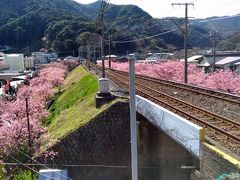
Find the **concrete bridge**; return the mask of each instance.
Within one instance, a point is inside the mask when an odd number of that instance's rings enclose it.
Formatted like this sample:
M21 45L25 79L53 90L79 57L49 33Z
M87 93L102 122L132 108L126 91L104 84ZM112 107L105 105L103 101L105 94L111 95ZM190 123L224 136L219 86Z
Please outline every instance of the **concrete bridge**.
M174 179L185 180L191 179L195 180L206 179L215 179L224 174L239 173L240 162L235 158L228 155L210 144L204 143L204 129L192 123L170 111L140 96L136 96L136 101L138 138L139 180L170 180ZM68 169L69 175L71 179L112 180L131 180L130 120L129 109L129 100L119 98L119 100L110 107L94 118L88 123L75 131L67 135L51 148L59 153L54 162L58 168ZM120 90L115 87L114 91Z

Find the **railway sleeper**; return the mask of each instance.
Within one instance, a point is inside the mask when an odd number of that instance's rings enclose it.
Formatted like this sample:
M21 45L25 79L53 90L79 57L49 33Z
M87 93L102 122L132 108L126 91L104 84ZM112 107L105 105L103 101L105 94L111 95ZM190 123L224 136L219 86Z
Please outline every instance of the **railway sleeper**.
M227 129L231 129L235 126L230 124L226 125L223 125L219 124L219 127L222 129L229 130Z
M238 130L230 130L229 132L230 134L234 134L236 136L240 136L240 131Z
M218 136L214 138L219 141L224 140L228 140L228 137L226 136Z
M229 143L231 147L236 148L240 148L240 143L237 143L231 142Z

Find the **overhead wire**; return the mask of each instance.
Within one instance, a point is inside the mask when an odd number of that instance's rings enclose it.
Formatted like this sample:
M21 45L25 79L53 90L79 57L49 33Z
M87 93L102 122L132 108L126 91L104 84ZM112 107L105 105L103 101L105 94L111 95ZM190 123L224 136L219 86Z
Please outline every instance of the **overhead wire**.
M231 18L238 17L240 16L240 14L235 15L230 16L215 18L213 19L201 20L198 22L201 23L208 22L222 20L223 19L227 19Z
M38 161L34 159L25 153L20 150L15 148L15 150L16 150L22 154L26 157L30 159L41 166L48 169L51 169ZM70 180L73 180L70 178L66 177L66 176L59 173L56 174L60 174L59 175Z
M144 28L148 26L146 24L150 22L151 23L152 23L158 19L151 19L151 21L147 21L144 25L140 26L138 26L132 27L129 31L129 27L128 30L127 28L125 32L119 33L118 34L116 37L122 36L128 34L126 35L131 35L132 32L136 32L137 29ZM153 24L149 27L153 27L157 25L156 24Z
M128 33L129 31L129 33L134 31L133 28L143 27L147 24L145 23L149 23L150 21L150 24L152 20L152 22L158 20L159 20L161 19L153 18L152 19L148 19L147 22L142 22L145 24L138 24L129 29L129 26L126 27L126 28L116 32L116 33L112 34L113 37L115 34L117 34L121 35L121 31L124 30L125 33ZM161 16L169 14L172 10L169 11L164 13L161 15ZM148 16L148 14L142 17L136 18L138 19L142 18L146 16Z
M151 38L156 37L162 35L162 33L158 34L150 36L143 38L141 38L133 40L124 41L123 39L126 39L130 37L126 37L118 38L118 40L115 40L114 43L125 43L138 41ZM117 33L119 34L114 38L121 36L126 35L124 34L133 35L129 33L133 32L136 29L134 28L141 27L141 25L138 25L136 26L134 26L129 32L129 28L128 26L128 30L124 32L120 33L122 32L119 33L119 31L115 33L112 35L115 35ZM222 19L226 19L234 17L240 16L240 15L234 15L232 16L224 17L212 19L206 20L202 20L198 22L200 23L214 21L220 20ZM172 31L171 29L168 33L172 32ZM156 20L154 19L152 20L151 18L151 21ZM196 0L193 2L198 1ZM233 3L234 2L230 3L233 4ZM142 25L142 26L146 26L144 25ZM193 24L192 22L191 24ZM120 41L121 40L123 41Z
M112 23L112 24L108 29L106 32L108 32L110 28L116 25L116 23L120 22L116 20L119 18L120 14L118 13L117 17L116 17ZM144 18L151 15L147 14L146 15L139 17L135 18L135 20ZM115 33L110 36L112 36L117 33L122 32L120 31L122 30L118 31ZM109 19L108 18L108 20L109 20Z
M219 43L218 44L218 45L223 43L226 42L233 45L240 46L240 42L239 44L230 42L231 41L223 40Z
M124 28L120 30L119 30L116 32L110 35L112 36L116 35L114 34L120 35L130 31L132 30L129 30L129 26L128 26ZM149 15L145 15L136 19L135 20L135 21L139 19L141 19ZM147 22L145 22L143 23L148 23L148 22L154 20L152 19L148 19ZM134 26L131 28L135 28L141 25L139 25L139 24ZM145 25L146 24L142 25L145 26Z
M177 28L164 32L150 36L142 38L132 40L126 41L113 41L113 43L117 44L126 43L135 42L143 40L149 39L163 35L168 33L173 32L177 30L179 30L179 28Z
M149 39L163 35L177 30L180 28L176 28L171 30L170 30L166 32L157 34L155 35L149 36L142 38L132 40L126 41L112 41L116 44L127 43L140 41L142 40ZM216 20L231 18L240 16L240 13L239 15L227 16L228 17L217 18L209 20L203 21L199 21L199 23L201 23L211 21L218 21Z
M27 168L33 172L38 173L36 174L40 174L39 172L25 164L18 160L12 156L10 154L10 157L21 165ZM58 179L45 175L41 174L41 175L45 177L46 178L53 180L58 180Z
M154 30L155 31L152 30L151 29L155 28L155 26L153 26L149 28L144 31L150 31L150 30L152 31L151 32L151 34L156 34L163 33L165 30L165 32L170 30L168 27L168 29ZM132 38L128 36L129 37L125 37L119 38L115 41L121 41L132 40ZM131 34L133 35L140 36L137 34ZM142 36L138 37L141 38L141 37Z
M146 24L149 23L151 24L152 23L155 21L160 21L157 23L161 23L159 22L163 20L162 19L152 18L153 19L148 19L147 21L140 24L138 24L129 29L129 26L122 30L126 30L121 33L118 32L120 31L118 31L115 33L111 35L114 36L116 34L118 35L113 38L117 38L118 40L118 41L122 39L126 39L126 37L122 37L118 38L116 37L121 36L128 34L126 35L132 35L131 33L136 31L136 28L140 28L144 27L142 28L146 27ZM162 16L170 13L172 10L169 11L164 13L163 12ZM151 28L153 27L157 24L154 24L149 27Z

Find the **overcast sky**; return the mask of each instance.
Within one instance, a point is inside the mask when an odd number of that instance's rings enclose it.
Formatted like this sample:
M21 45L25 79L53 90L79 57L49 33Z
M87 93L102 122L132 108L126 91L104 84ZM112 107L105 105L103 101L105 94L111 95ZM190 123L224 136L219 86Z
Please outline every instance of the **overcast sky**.
M189 16L191 17L200 18L204 18L214 16L234 15L240 13L240 0L190 0L192 1L187 0L183 1L184 0L111 0L110 3L117 4L133 4L138 6L147 12L154 17L157 18L173 16L180 17L184 17L185 13L184 6L179 7L177 6L172 7L171 3L180 3L193 2L195 7L189 6ZM86 4L91 3L97 1L95 0L74 0L80 3Z

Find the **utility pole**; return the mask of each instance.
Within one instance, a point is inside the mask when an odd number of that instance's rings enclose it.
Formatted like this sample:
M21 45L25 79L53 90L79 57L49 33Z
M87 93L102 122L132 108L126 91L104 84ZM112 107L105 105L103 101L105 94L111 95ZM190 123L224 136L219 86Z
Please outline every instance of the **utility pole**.
M129 82L130 90L129 88L130 94L130 120L131 138L131 158L132 176L132 180L138 180L138 160L137 141L137 130L136 117L136 113L135 90L135 57L131 58L129 58Z
M102 64L102 78L105 78L105 69L104 54L105 54L104 51L104 35L105 37L104 28L104 20L103 22L104 18L104 14L103 9L101 15L100 20L101 34L101 50Z
M216 58L216 32L214 31L212 35L213 35L213 72L215 72L215 68Z
M188 65L187 61L188 45L188 6L190 5L194 6L194 4L192 3L172 3L172 6L176 5L181 6L185 6L185 24L184 39L184 47L185 51L184 56L185 61L184 68L184 83L186 83L187 85L188 81Z
M104 1L106 0L102 0L102 1L99 13L97 17L98 17L98 23L100 27L101 33L101 49L102 65L102 78L105 78L105 69L104 56L105 54L104 49L105 45L104 47L105 42L104 44L105 39L104 24L104 16L106 12L109 5L109 1L107 2Z
M25 97L26 107L26 112L27 122L28 134L28 138L29 152L29 157L32 157L32 148L31 133L30 125L29 116L28 101L28 97ZM33 180L33 173L31 170L31 179ZM31 159L31 163L32 165L32 161Z
M111 35L109 35L109 67L111 70L111 56L110 58L111 50Z
M87 48L87 65L89 72L90 70L90 62L91 54L90 56L91 52L91 48L90 50L91 47L88 43Z

